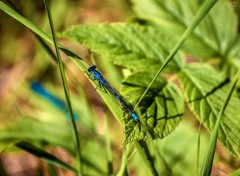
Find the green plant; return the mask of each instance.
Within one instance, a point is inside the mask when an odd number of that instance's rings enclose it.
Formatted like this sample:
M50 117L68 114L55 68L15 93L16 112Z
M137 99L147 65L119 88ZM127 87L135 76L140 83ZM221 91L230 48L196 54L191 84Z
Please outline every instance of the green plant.
M239 78L239 74L240 40L237 30L237 17L230 2L224 0L188 1L172 0L174 1L142 0L133 0L133 8L137 16L124 23L107 23L95 25L85 25L75 26L59 34L60 37L76 40L104 59L108 59L114 64L130 71L122 83L121 92L134 106L140 118L140 122L136 122L127 114L123 113L119 105L109 93L96 89L107 105L124 129L125 139L123 143L127 146L122 160L119 175L128 174L128 164L130 155L137 149L141 161L139 165L146 165L146 174L150 172L154 175L191 175L197 173L188 166L190 174L171 167L169 159L161 151L161 140L152 139L162 139L174 131L179 124L185 112L184 105L184 100L200 123L208 129L211 133L210 145L206 156L199 175L210 175L217 139L224 145L232 155L239 158L240 136L240 130L239 126L240 116L239 108L240 102L237 82ZM57 43L28 20L9 8L2 2L0 7L3 11L19 21L50 44ZM90 67L81 58L58 43L56 46L72 59L88 78L87 68ZM196 151L196 158L202 159L202 149L199 155L200 143ZM110 157L109 137L106 138L108 148L107 152ZM112 166L106 171L101 171L112 175ZM90 157L79 155L85 165L84 160ZM97 81L89 79L92 84L97 87ZM84 166L91 168L96 162ZM112 158L108 157L108 162L112 165ZM82 149L78 148L79 152L84 153ZM126 145L133 142L134 146ZM192 148L192 143L186 145ZM178 138L185 138L185 134ZM180 84L182 89L178 86L176 82ZM84 174L84 169L79 169ZM75 122L72 117L72 125ZM68 100L69 108L71 103ZM82 142L84 137L80 137ZM183 149L182 154L186 151Z

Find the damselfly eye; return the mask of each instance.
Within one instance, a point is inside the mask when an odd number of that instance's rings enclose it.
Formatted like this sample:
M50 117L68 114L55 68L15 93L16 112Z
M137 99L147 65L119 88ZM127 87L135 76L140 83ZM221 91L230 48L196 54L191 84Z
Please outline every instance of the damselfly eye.
M88 68L88 72L91 72L97 68L97 67L98 66L94 65Z

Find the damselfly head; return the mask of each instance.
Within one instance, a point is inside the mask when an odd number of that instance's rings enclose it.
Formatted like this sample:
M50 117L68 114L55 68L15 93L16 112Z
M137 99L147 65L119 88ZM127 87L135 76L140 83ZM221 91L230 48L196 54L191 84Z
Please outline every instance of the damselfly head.
M94 71L97 67L98 66L94 65L88 68L88 72L90 72Z

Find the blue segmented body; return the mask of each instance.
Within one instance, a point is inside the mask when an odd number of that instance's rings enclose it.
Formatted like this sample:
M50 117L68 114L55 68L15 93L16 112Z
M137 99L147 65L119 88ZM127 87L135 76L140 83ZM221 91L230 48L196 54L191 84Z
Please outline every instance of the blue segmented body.
M110 86L110 85L104 78L100 72L96 70L97 66L95 65L94 65L89 68L88 67L88 72L90 72L93 76L93 78L99 82L100 86L104 85L103 86L120 102L122 106L131 116L135 121L139 121L137 120L139 119L137 115L134 111L133 109L124 99L115 89Z

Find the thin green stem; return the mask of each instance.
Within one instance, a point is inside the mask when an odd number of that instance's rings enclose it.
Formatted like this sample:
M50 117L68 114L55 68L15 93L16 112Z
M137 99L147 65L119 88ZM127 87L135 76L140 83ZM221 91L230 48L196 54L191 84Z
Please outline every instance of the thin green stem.
M47 42L51 44L53 44L53 42L52 38L45 33L33 23L12 9L7 6L6 4L1 1L0 2L0 10L1 10L18 21L24 25L39 36L40 37ZM97 89L96 91L98 92L104 101L108 106L114 115L121 124L122 122L121 116L122 112L117 104L115 99L109 94ZM63 45L58 44L59 49L63 51L67 56L69 56L72 61L74 61L74 62L87 76L89 66L88 65L87 63L83 61L83 59L78 56L71 51L62 46ZM89 78L90 82L94 85L97 85L97 82L90 79Z
M125 145L123 149L122 159L121 161L121 165L119 170L117 174L115 175L118 176L124 176L122 175L127 176L129 175L128 170L128 159L129 149L129 145Z
M65 95L67 101L69 112L70 112L71 120L73 126L74 134L76 142L76 153L78 161L79 167L79 174L77 175L83 175L83 168L81 158L81 150L79 137L76 124L74 118L74 116L71 104L70 96L66 78L64 69L61 57L59 50L59 46L56 40L56 37L53 23L50 8L49 10L48 0L44 0L44 4L48 15L52 35L55 48L57 56L58 68L59 66L62 81L64 89Z
M156 141L153 141L154 153L157 155L155 163L156 162L159 166L160 164L161 170L162 173L158 173L161 175L170 176L174 175L173 174L172 171L167 162L160 152L159 149L158 144L157 146ZM158 171L160 172L160 170Z
M149 169L151 171L152 175L157 176L158 174L158 173L154 165L154 160L152 156L151 155L150 151L146 142L147 141L141 141L143 140L136 142L134 142L134 143L138 151L146 165Z
M113 160L111 148L111 142L109 134L109 128L107 114L106 109L106 105L105 107L105 113L104 117L105 127L105 135L106 149L107 163L108 171L108 175L113 175Z
M1 1L0 2L0 9L24 25L41 38L47 42L53 45L54 43L51 37L49 36L40 29L30 21L26 18L21 15L12 9L10 8L5 4ZM89 67L81 58L71 51L67 49L63 46L60 44L58 44L59 49L63 51L65 54L73 59L75 59L79 61L78 64L81 69L81 70L86 71Z
M207 0L200 9L195 16L191 23L182 35L174 47L171 51L167 58L154 77L147 88L146 89L135 106L134 109L136 109L146 94L162 71L173 58L174 56L184 43L185 41L191 34L201 21L208 13L208 12L214 5L218 0Z
M51 57L51 59L52 57L57 64L57 59L54 53L44 40L42 38L32 31L31 31L32 33L43 47ZM17 8L10 0L6 0L14 10L24 17L23 13L18 9Z
M200 134L202 125L201 123L199 126L198 134L197 143L197 165L196 172L197 174L195 175L198 175L199 169L199 164L200 154L200 150L201 136Z
M211 170L213 162L214 156L214 151L215 151L218 134L218 132L220 125L221 120L224 112L227 106L229 101L230 101L231 96L234 91L236 85L239 79L240 74L240 70L239 69L237 73L235 76L231 86L225 100L223 105L218 115L216 123L214 127L213 133L211 135L210 139L207 153L206 153L202 169L201 168L200 176L206 176L211 175Z

